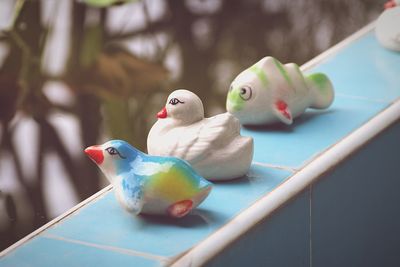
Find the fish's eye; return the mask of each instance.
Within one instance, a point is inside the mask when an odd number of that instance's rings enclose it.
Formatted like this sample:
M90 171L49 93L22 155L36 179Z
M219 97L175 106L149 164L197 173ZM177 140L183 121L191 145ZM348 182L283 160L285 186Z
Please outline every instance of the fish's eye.
M242 86L244 87L240 88L240 92L239 96L244 100L249 100L252 96L252 91L251 87L247 86Z
M105 150L111 155L118 155L120 157L124 159L126 157L124 157L120 154L118 150L113 147L109 147Z
M176 104L182 103L183 105L184 102L179 100L178 98L172 98L171 100L170 98L169 104L174 105L178 105Z

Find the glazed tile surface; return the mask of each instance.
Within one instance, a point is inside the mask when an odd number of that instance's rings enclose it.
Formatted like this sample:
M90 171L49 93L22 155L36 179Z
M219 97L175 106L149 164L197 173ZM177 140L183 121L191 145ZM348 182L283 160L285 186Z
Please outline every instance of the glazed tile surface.
M105 267L112 266L141 266L145 267L150 266L159 266L160 262L142 257L138 257L124 253L120 253L98 248L94 246L83 245L77 243L67 242L49 238L42 237L38 237L23 245L0 260L0 266L18 267L39 266L43 267L58 266L101 266Z
M174 256L187 250L225 224L241 211L253 203L259 198L269 192L283 181L290 176L289 172L253 166L249 176L241 179L223 183L215 184L210 196L191 214L186 217L177 220L164 217L144 216L135 217L121 209L115 199L113 192L108 193L96 202L85 207L65 221L56 225L44 233L60 237L126 249L163 256Z
M392 51L382 48L376 40L373 31L363 37L357 40L334 56L328 58L323 62L308 72L325 72L330 78L335 87L335 94L340 95L353 96L376 101L382 101L391 102L400 96L400 53Z
M387 104L338 96L330 108L325 111L317 111L309 110L295 121L292 126L279 125L275 127L242 128L242 136L253 136L255 146L254 161L275 165L298 169L329 147L337 142L369 120L374 115L385 108Z

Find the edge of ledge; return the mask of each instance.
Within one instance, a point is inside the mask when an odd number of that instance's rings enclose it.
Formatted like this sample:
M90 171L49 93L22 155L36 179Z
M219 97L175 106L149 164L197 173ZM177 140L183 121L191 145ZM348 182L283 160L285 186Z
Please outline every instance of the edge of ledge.
M65 212L55 218L37 229L21 239L7 248L2 251L0 251L0 258L11 252L13 250L17 248L26 242L38 235L46 229L71 215L76 211L82 207L103 195L109 191L114 187L110 184L88 198L84 200Z

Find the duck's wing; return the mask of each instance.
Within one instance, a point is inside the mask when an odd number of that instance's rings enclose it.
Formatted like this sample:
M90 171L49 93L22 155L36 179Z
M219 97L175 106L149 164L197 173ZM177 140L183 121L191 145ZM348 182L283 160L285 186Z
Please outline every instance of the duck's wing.
M228 113L224 113L204 120L203 123L188 130L187 134L181 137L175 145L173 155L190 162L192 164L202 159L212 152L213 149L217 149L225 144L229 143L232 137L237 136L240 132L240 126L239 122L235 117Z

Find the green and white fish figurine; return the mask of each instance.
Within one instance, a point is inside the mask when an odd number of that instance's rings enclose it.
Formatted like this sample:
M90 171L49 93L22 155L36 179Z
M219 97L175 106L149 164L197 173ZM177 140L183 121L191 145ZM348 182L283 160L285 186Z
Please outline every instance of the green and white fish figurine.
M334 90L331 82L325 74L321 73L317 73L306 76L302 73L297 64L291 63L283 65L276 59L272 57L265 57L249 68L240 73L232 82L227 97L226 105L227 111L237 117L242 125L259 125L272 124L280 121L288 125L292 124L294 118L302 114L307 108L324 109L330 106L334 98Z

